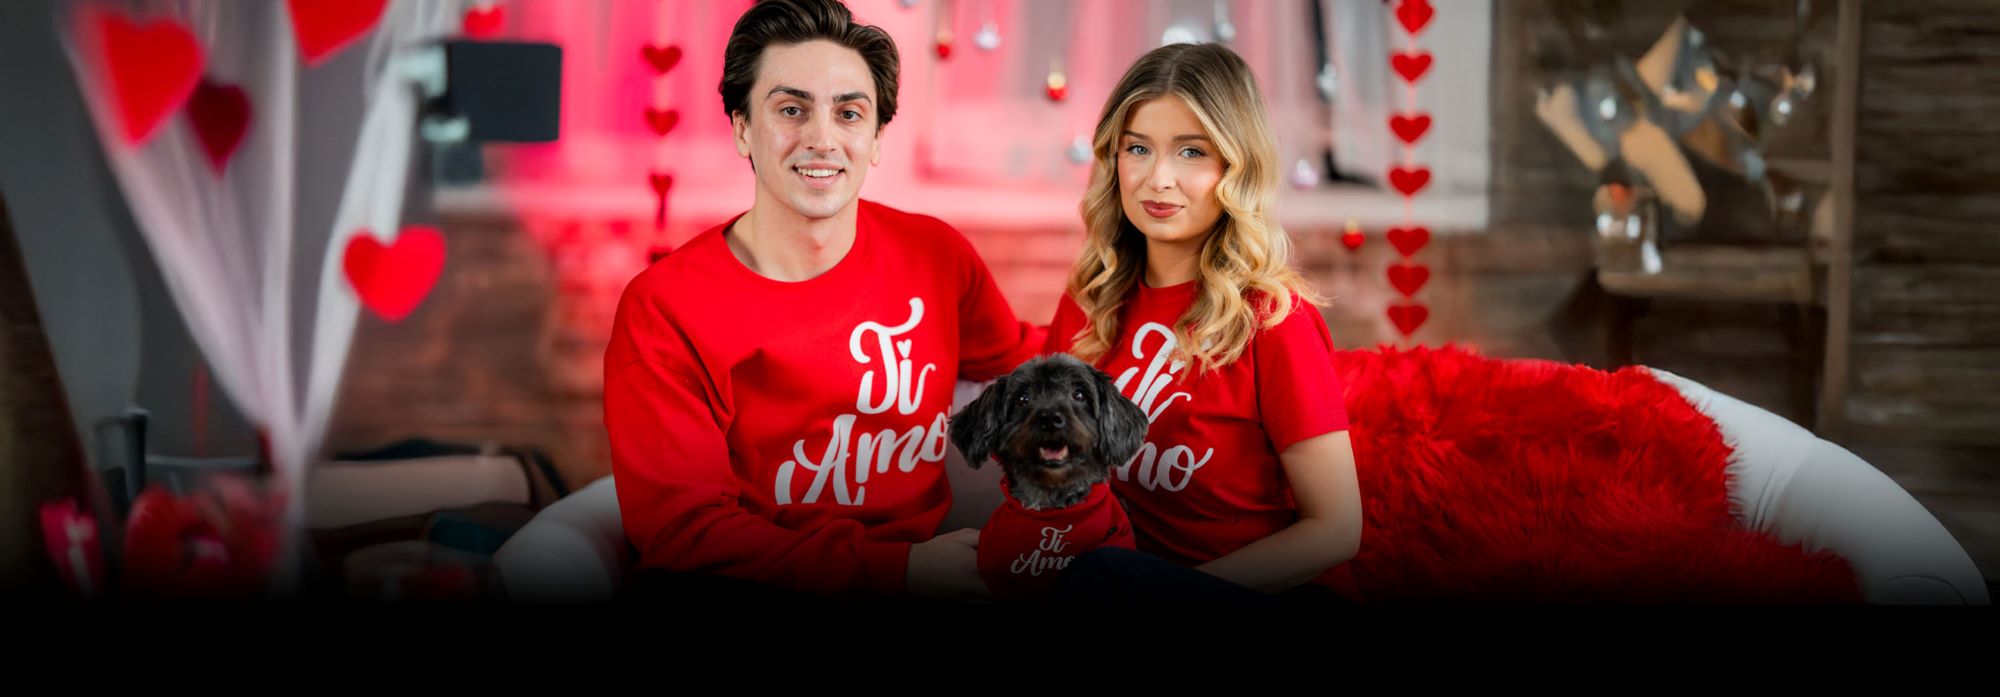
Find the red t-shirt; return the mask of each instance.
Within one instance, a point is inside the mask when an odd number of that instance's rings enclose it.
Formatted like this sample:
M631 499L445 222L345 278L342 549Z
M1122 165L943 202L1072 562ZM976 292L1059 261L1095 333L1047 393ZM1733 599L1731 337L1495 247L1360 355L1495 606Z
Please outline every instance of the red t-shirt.
M1293 524L1298 515L1278 454L1297 442L1349 428L1343 394L1333 363L1334 345L1318 309L1292 295L1293 310L1279 325L1258 331L1238 359L1205 375L1169 356L1177 344L1171 329L1194 302L1198 280L1166 288L1148 288L1141 282L1120 313L1118 343L1095 363L1150 417L1146 443L1131 461L1113 470L1112 483L1134 523L1140 550L1190 566L1217 559ZM1079 306L1066 294L1049 329L1049 350L1067 351L1087 322ZM1344 565L1318 579L1331 583Z
M1001 486L1005 500L981 529L977 561L982 578L996 599L1029 603L1044 599L1064 569L1079 555L1104 547L1136 548L1131 523L1107 484L1094 485L1081 503L1065 508L1050 510L1029 510L1011 495L1003 476Z
M745 268L725 244L729 223L707 230L633 279L621 299L605 359L605 415L624 526L644 565L735 577L813 593L903 592L909 546L932 537L952 502L944 467L948 444L947 413L957 379L985 380L1012 370L1042 346L1042 329L1019 322L968 241L941 221L861 201L854 246L832 269L808 281L783 283Z

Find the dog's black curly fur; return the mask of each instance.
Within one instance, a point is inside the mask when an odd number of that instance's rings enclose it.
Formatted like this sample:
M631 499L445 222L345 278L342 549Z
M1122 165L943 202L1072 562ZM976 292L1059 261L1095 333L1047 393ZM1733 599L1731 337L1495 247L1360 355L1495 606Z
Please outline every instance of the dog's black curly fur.
M1031 510L1057 510L1081 502L1094 485L1105 480L1110 469L1131 459L1143 443L1148 424L1143 410L1119 393L1109 375L1067 354L1053 354L1032 359L992 384L951 421L950 437L972 467L978 467L990 456L1000 463L1013 496Z

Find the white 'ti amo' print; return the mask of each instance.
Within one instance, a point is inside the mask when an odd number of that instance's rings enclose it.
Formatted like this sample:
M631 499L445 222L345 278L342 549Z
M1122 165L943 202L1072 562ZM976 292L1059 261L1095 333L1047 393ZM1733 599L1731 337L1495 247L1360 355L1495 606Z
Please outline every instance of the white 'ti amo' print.
M1121 372L1116 381L1117 388L1122 394L1135 377L1140 377L1137 389L1131 392L1133 401L1147 414L1149 424L1154 423L1164 411L1178 400L1193 399L1189 392L1177 391L1167 395L1164 401L1158 400L1185 366L1185 361L1168 360L1179 344L1171 329L1158 323L1149 322L1140 327L1132 341L1132 357L1146 361L1150 356L1145 349L1149 337L1156 335L1162 338L1160 346L1152 353L1142 375L1138 366ZM1122 481L1135 481L1147 491L1162 490L1177 492L1185 488L1196 471L1208 463L1213 454L1213 448L1207 448L1199 458L1195 458L1191 447L1182 444L1169 447L1163 452L1149 439L1130 460L1112 471ZM1132 470L1134 463L1138 464L1136 479Z
M830 484L837 505L864 506L869 474L887 474L893 461L897 471L912 472L919 462L941 462L945 459L948 428L946 412L941 408L928 426L913 426L903 433L893 428L853 434L858 414L841 414L833 421L833 429L817 462L808 456L805 439L794 442L793 457L780 465L774 483L774 502L779 505L817 503ZM911 339L895 340L912 331L922 320L924 312L922 299L910 298L910 318L893 327L869 320L858 325L850 335L850 354L863 366L879 359L882 371L866 370L859 387L855 408L862 414L881 414L893 407L903 416L917 413L928 375L938 368L930 362L914 375L910 358ZM800 467L813 473L813 479L804 496L794 502L791 481ZM872 334L880 355L872 357L862 349ZM873 397L879 373L881 388L879 401ZM854 471L848 473L851 452Z

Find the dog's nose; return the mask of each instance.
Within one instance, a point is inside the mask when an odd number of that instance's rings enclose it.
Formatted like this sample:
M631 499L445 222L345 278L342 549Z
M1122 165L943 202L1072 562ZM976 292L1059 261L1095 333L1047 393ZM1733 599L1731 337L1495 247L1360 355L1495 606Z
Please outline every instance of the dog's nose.
M1060 411L1052 410L1040 412L1037 416L1037 421L1039 425L1045 429L1061 429L1067 424L1064 416Z

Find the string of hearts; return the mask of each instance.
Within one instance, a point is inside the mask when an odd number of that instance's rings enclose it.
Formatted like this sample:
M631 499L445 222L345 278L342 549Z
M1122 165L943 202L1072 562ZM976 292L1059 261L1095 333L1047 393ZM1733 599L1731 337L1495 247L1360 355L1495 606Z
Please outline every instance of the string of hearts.
M1405 197L1403 224L1388 231L1387 238L1399 254L1399 260L1386 267L1387 281L1402 297L1387 308L1387 316L1404 338L1408 340L1430 317L1430 308L1414 298L1431 277L1431 269L1412 258L1429 243L1431 232L1413 220L1413 198L1429 184L1432 170L1414 162L1414 146L1431 128L1432 116L1416 109L1416 84L1432 68L1433 56L1416 44L1416 36L1434 19L1435 10L1428 0L1400 0L1394 15L1406 33L1405 49L1390 56L1391 67L1404 83L1404 111L1389 118L1390 129L1402 145L1402 160L1390 168L1387 177L1392 187Z
M658 46L649 44L641 48L641 57L651 70L655 79L661 79L681 61L684 52L677 46ZM655 229L665 229L668 195L674 183L673 175L656 169L648 173L648 183L656 199ZM643 113L645 122L656 138L664 139L679 123L680 115L677 109L664 109L649 107Z
M246 90L208 74L207 52L187 25L168 17L139 21L115 12L91 10L83 15L85 39L111 92L117 124L127 147L143 147L175 114L184 114L214 176L220 180L255 122L255 109ZM370 229L352 230L343 253L343 270L361 305L388 322L401 321L426 297L440 276L444 265L444 238L432 227L409 227L386 246ZM323 65L367 35L380 21L389 0L286 0L286 9L301 58L309 69ZM496 2L480 2L465 12L461 31L470 38L490 38L499 35L505 24L504 7Z

